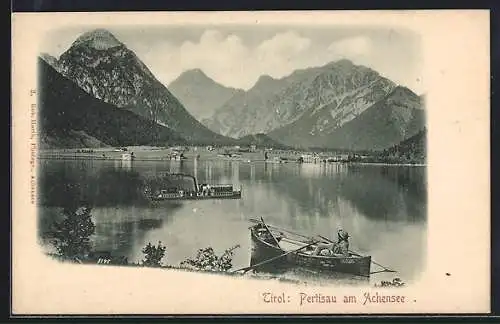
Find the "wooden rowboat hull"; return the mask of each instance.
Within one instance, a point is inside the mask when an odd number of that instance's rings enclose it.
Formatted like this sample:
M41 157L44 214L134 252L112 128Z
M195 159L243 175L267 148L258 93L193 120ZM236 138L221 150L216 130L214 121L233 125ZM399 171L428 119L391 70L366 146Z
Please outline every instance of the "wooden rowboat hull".
M265 265L256 267L261 271L278 272L291 267L301 267L313 269L320 272L331 272L352 274L358 276L369 277L370 273L371 256L351 256L347 257L337 256L321 256L311 255L300 251L291 253L285 256ZM268 259L282 255L287 252L280 248L264 241L256 235L253 227L250 227L251 231L252 251L250 265L251 266Z

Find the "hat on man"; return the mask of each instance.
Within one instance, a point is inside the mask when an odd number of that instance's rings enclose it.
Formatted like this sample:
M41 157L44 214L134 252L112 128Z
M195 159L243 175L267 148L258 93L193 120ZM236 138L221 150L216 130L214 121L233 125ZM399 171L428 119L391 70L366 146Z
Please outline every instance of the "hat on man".
M349 234L345 231L342 229L338 229L338 232L337 232L340 239L347 240L349 236Z

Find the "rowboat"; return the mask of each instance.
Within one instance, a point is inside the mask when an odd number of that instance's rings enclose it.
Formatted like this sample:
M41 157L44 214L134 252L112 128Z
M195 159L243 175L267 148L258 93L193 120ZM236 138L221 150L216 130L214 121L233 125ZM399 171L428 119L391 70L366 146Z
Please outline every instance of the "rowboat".
M334 272L351 274L357 276L370 277L371 256L363 256L351 253L347 256L336 254L327 256L319 255L312 255L317 245L311 239L303 238L299 238L289 232L285 231L273 226L268 226L262 223L249 227L251 237L252 247L252 251L250 263L250 268L255 267L254 269L269 272L280 271L287 268L294 267L300 267L312 269L319 272ZM274 235L262 235L262 228L266 228L267 232ZM265 260L274 260L275 261L269 262Z

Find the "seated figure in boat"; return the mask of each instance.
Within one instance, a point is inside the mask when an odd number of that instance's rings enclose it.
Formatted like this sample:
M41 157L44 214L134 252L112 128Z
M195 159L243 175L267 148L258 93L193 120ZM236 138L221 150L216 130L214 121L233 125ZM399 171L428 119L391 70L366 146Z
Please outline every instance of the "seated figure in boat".
M337 242L327 243L319 243L316 247L312 254L315 255L329 256L338 255L349 256L349 240L348 242L349 234L341 228L337 232Z
M274 240L275 237L278 242L279 243L283 236L283 234L282 233L278 233L274 234L274 238L273 237L269 230L268 230L263 226L261 225L257 230L257 236L267 243L274 244L276 243L275 240Z

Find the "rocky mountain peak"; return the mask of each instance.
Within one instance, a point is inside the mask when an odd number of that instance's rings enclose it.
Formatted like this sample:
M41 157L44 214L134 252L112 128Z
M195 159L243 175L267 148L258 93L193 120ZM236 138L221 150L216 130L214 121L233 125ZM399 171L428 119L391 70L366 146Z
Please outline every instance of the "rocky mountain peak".
M203 83L209 82L213 82L213 80L204 73L201 69L197 68L193 69L184 71L174 82L171 83L178 82Z
M347 59L342 59L334 62L332 62L326 65L327 69L339 74L342 75L350 76L354 74L361 74L374 77L379 76L379 73L372 69L363 65L354 64L353 62Z
M391 95L394 96L408 96L414 98L418 97L416 94L406 87L399 85L395 87Z
M179 77L169 84L169 89L180 101L193 116L199 120L203 120L213 115L214 111L221 106L235 94L240 90L221 85L207 75L199 68L184 71Z
M120 41L117 40L115 36L105 29L96 29L85 33L78 37L72 45L72 47L76 47L84 45L91 47L97 50L107 50L107 49L123 45Z
M275 81L277 80L268 75L261 75L258 79L256 83L257 84L262 83L260 84L264 84L266 83Z
M203 76L207 77L205 73L199 68L193 68L195 69L188 70L184 72L183 73L187 75L199 76Z
M327 64L333 67L340 67L351 68L354 66L353 62L347 59L341 59Z
M54 60L52 59L58 60L55 57L45 52L41 52L39 55L42 59L47 60Z
M272 77L268 75L261 75L258 80L259 81L263 82L270 81L272 81L276 80Z
M288 136L295 131L303 137L310 137L314 143L320 137L326 137L358 117L377 103L385 99L397 85L369 67L358 65L347 59L343 59L320 66L297 70L288 76L280 79L274 79L268 76L261 76L254 87L241 96L235 96L222 107L216 111L211 121L205 123L214 131L236 138L250 134L261 133L271 134L275 130L291 125L287 132L279 132L277 138L284 134ZM413 100L411 91L404 89L399 90L389 99L391 106L415 108L420 105L419 100Z
M57 63L57 59L53 56L47 53L43 52L41 53L40 53L39 57L43 60L50 65L54 67Z
M280 83L278 79L274 79L274 78L268 75L261 75L258 79L257 81L252 88L255 90L260 91L267 91L273 89L273 88L276 84Z
M60 73L77 84L82 89L96 98L120 108L126 109L140 116L180 133L186 139L211 143L218 140L224 141L226 138L209 130L194 118L171 92L155 77L144 63L134 53L112 35L109 31L102 29L96 29L80 36L66 52L62 54L59 60Z

